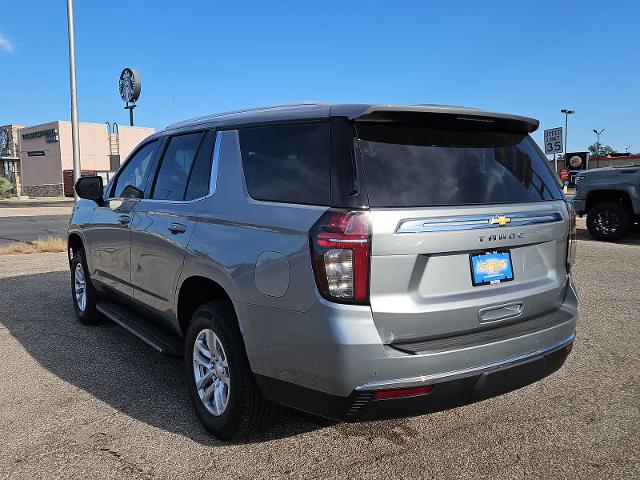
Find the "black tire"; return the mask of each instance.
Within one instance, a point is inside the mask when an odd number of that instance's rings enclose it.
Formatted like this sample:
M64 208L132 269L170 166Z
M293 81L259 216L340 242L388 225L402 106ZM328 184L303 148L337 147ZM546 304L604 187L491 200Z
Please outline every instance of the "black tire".
M629 214L621 205L611 202L606 202L597 205L589 210L587 217L587 229L592 236L599 240L613 242L619 240L629 232L631 225L631 218Z
M88 271L84 249L80 248L73 253L73 258L71 262L71 283L72 299L76 316L81 323L88 325L95 325L104 322L104 317L96 310L96 306L98 298L90 278ZM77 297L75 276L77 268L81 268L84 274L86 298L84 309L80 307Z
M226 302L210 302L199 307L192 317L185 337L185 372L189 393L195 410L206 429L222 440L236 440L263 430L272 417L273 405L262 396L249 365L243 341L233 309ZM229 376L228 401L225 410L217 417L206 408L198 393L194 369L194 345L198 335L206 329L212 330L219 339L226 355Z

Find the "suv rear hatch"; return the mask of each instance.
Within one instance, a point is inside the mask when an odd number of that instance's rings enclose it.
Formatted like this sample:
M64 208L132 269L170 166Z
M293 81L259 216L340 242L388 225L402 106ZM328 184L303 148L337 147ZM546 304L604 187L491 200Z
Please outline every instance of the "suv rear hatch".
M557 180L539 149L527 134L536 127L521 121L509 121L502 118L465 118L448 115L429 115L422 118L413 115L410 120L367 118L356 122L354 147L363 191L368 197L371 226L370 302L375 324L385 344L400 344L456 336L532 319L558 310L562 303L567 282L567 239L569 231L569 213Z

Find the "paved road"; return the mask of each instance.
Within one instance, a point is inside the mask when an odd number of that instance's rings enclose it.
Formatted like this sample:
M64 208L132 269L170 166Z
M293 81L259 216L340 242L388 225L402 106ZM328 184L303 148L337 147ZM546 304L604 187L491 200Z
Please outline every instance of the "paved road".
M18 241L25 242L31 242L41 237L52 236L64 238L66 235L66 230L69 223L69 215L41 215L39 216L10 216L0 217L0 248L4 245Z
M564 367L552 376L516 392L470 406L421 417L363 424L343 424L320 419L283 409L270 432L236 445L217 442L204 431L192 410L181 376L181 361L162 356L112 323L97 327L81 326L74 318L70 298L65 253L0 257L0 478L61 478L348 478L589 479L639 478L640 466L640 286L640 246L580 240L575 274L581 298L581 318L576 346Z
M0 208L10 208L14 209L27 208L41 208L52 207L71 206L74 202L73 198L56 199L43 199L21 200L0 200Z

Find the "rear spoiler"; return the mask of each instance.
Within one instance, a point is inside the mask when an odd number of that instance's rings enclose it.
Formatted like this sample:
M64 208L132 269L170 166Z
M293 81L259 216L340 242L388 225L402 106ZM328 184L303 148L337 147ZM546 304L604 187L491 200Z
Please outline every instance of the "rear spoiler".
M417 124L436 124L441 127L446 125L471 128L473 124L494 130L526 134L534 132L539 127L539 121L532 118L462 107L455 107L432 105L398 106L392 105L375 105L369 107L362 113L352 118L357 121L406 123Z

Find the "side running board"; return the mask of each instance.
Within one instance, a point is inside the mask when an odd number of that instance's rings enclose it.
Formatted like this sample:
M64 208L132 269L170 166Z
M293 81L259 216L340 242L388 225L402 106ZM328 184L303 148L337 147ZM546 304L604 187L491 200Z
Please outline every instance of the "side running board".
M179 338L163 331L155 325L130 309L114 302L102 301L97 304L96 309L109 319L121 326L140 339L158 351L167 355L179 357L183 356L183 344Z

